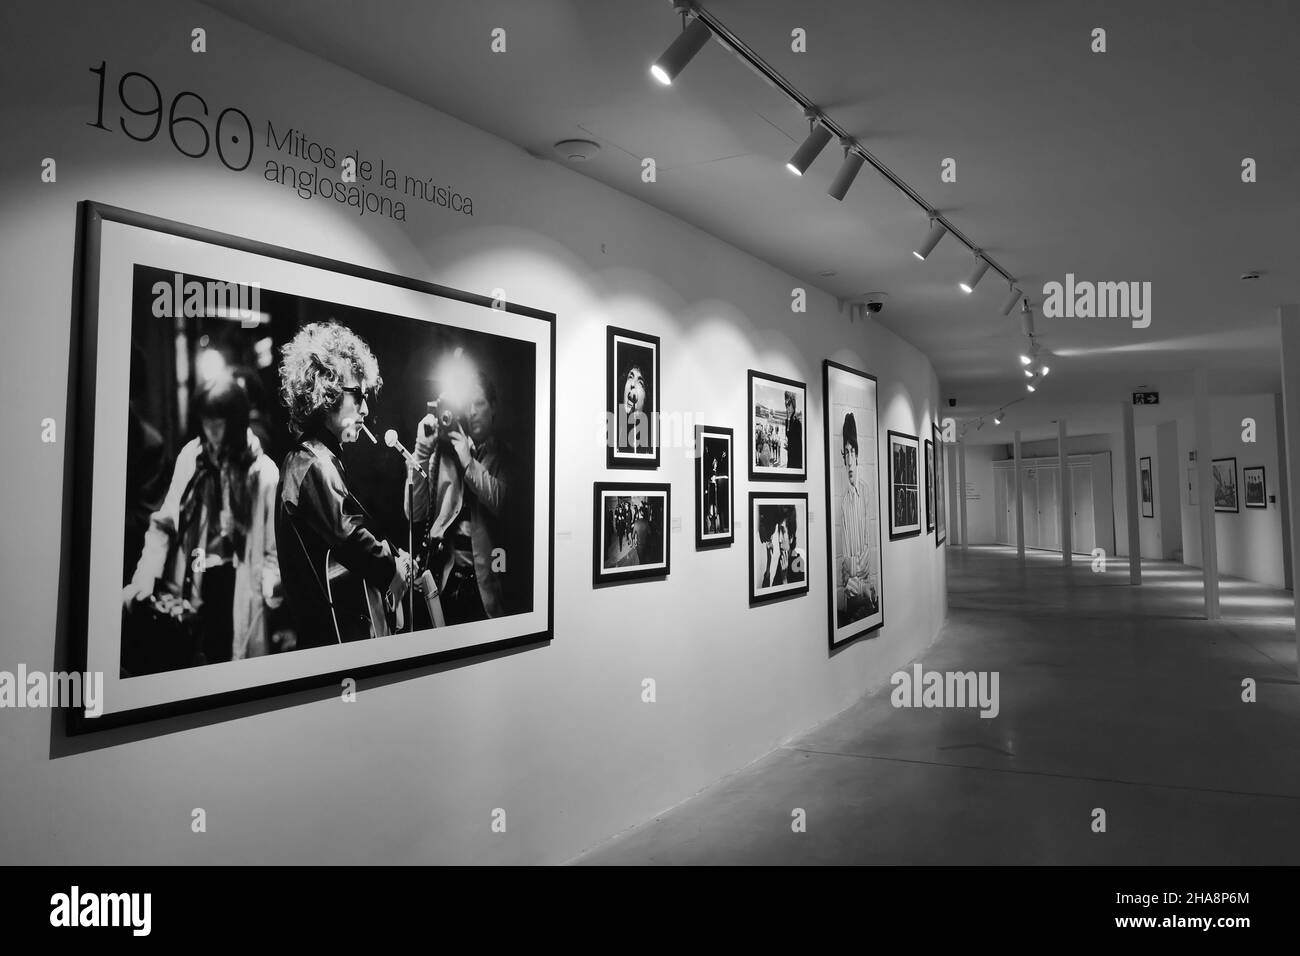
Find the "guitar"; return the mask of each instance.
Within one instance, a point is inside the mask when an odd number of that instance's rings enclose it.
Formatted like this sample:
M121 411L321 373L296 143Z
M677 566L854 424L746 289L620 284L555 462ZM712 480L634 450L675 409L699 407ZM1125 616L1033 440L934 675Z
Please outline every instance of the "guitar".
M337 638L340 643L387 636L401 630L405 625L403 610L400 602L392 602L389 597L358 574L346 568L334 558L331 551L326 551L326 591Z

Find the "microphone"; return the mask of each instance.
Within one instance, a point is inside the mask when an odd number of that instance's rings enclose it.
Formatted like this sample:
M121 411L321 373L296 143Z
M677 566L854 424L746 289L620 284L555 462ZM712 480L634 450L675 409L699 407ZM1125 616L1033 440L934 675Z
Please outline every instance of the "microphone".
M385 433L384 438L385 444L389 447L399 451L410 466L420 473L421 476L427 479L428 475L419 465L413 455L400 443L396 430L392 429L388 429Z

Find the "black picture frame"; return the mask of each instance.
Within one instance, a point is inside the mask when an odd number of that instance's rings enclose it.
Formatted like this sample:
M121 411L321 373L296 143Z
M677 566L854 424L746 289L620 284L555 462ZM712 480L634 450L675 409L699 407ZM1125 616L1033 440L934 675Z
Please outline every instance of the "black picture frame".
M730 547L734 542L735 530L734 483L734 433L732 428L696 424L695 429L695 465L694 469L695 499L694 505L696 550ZM723 458L719 461L718 450L723 450Z
M606 467L612 469L657 469L661 461L660 411L661 407L660 376L661 353L659 336L607 325L607 358L605 388L606 434ZM639 393L643 407L629 413L625 399ZM634 367L641 377L637 383L629 383ZM640 451L641 436L650 443ZM641 366L648 363L652 366L649 375ZM636 436L633 441L623 441L630 436Z
M77 204L67 432L70 451L64 521L69 531L62 554L61 612L68 621L67 669L105 673L105 710L97 718L75 708L65 708L67 732L81 734L280 695L354 679L462 660L550 641L554 632L555 314L362 266L85 199ZM506 616L504 625L475 620L447 647L452 629L405 632L397 642L382 638L211 664L193 663L160 672L121 674L126 627L105 624L124 617L120 583L111 586L112 607L105 606L111 577L119 580L125 538L122 503L113 490L125 471L129 443L108 432L127 421L128 391L134 371L122 367L132 346L132 320L143 315L133 283L141 268L172 270L262 289L262 299L282 295L321 306L339 301L401 301L402 309L384 313L382 305L347 305L383 318L482 336L487 328L527 337L533 344L536 404L528 432L534 441L529 592L533 601L527 614ZM326 281L333 291L329 303L304 291ZM405 465L385 459L404 477ZM230 318L210 311L205 320ZM164 327L160 335L181 334Z
M823 360L823 412L824 426L826 543L828 622L828 642L831 652L884 627L883 548L882 544L879 451L878 383L875 376L830 360ZM856 493L850 489L849 462L850 448L844 437L852 420L857 454L852 482L858 486ZM854 494L859 514L852 516L844 498ZM854 544L863 552L856 556L851 551ZM852 543L848 542L850 526L854 526Z
M1152 459L1148 455L1139 459L1139 486L1142 518L1154 518L1154 492L1152 464Z
M808 558L810 554L808 529L808 494L804 492L750 492L748 520L750 541L749 554L749 600L751 607L763 603L806 595L809 591L810 564ZM787 550L786 571L787 580L780 583L763 585L769 574L768 541L780 536L779 523L785 523L788 529L791 513L793 517L795 545ZM770 532L768 540L762 538L765 530Z
M807 477L807 391L805 383L749 369L748 373L747 410L744 420L747 424L748 474L750 480L803 482ZM793 419L797 427L797 434L792 442L788 405L784 397L788 395L795 399ZM792 461L797 452L798 464L794 466L779 464L780 459ZM770 464L773 449L778 454L778 465ZM777 407L775 400L778 394L782 395L781 405Z
M927 438L924 443L925 486L926 490L925 509L925 530L927 534L934 532L935 528L934 516L935 508L935 451L933 441Z
M932 422L931 426L936 471L935 490L935 546L940 548L946 540L947 518L946 450L938 423Z
M593 587L649 578L664 578L671 572L671 485L666 483L614 482L594 482L593 489ZM620 498L646 498L650 514L644 519L635 512L641 503L628 501L631 512L621 524L611 510ZM658 536L647 536L646 560L620 567L617 563L640 549L640 535L651 529L656 522L660 525ZM612 553L618 553L620 557L610 558Z
M1213 500L1215 512L1232 513L1239 513L1239 487L1237 481L1236 457L1212 459ZM1221 463L1228 466L1220 469Z
M922 508L920 479L921 459L921 450L918 437L890 429L887 433L887 462L890 492L888 502L890 529L890 540L897 540L921 535L922 519L921 512Z
M1246 508L1255 509L1266 509L1268 505L1265 471L1265 466L1259 466L1243 467L1242 481L1243 485L1242 492L1243 503ZM1254 494L1252 480L1256 472L1258 476L1258 492Z

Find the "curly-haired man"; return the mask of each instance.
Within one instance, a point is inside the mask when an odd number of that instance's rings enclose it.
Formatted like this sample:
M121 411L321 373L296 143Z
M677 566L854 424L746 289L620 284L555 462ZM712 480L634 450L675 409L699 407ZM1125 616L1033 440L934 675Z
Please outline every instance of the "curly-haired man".
M401 600L410 568L407 553L393 548L372 529L370 517L349 489L341 458L341 443L354 441L368 413L367 394L374 396L381 384L378 363L366 343L352 331L332 321L305 325L284 348L280 371L281 395L299 443L285 458L277 500L276 527L283 589L297 625L299 648L379 636L390 633L381 602L385 593L390 604Z

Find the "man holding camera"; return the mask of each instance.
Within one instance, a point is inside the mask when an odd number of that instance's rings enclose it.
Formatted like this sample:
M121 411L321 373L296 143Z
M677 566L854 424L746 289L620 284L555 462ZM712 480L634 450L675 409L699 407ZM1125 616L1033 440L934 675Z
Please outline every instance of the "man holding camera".
M428 564L447 625L501 616L505 613L503 586L505 555L499 544L503 539L503 519L509 493L504 450L494 433L497 398L495 387L477 367L467 378L463 396L440 400L418 424L414 455L426 475L408 468L408 481L413 482L409 497L415 522L428 522L425 538Z

